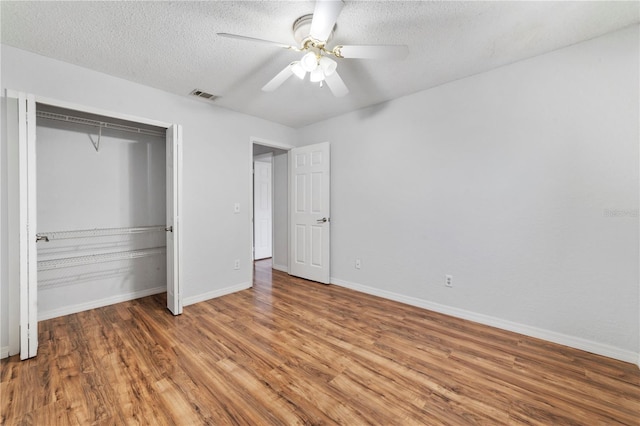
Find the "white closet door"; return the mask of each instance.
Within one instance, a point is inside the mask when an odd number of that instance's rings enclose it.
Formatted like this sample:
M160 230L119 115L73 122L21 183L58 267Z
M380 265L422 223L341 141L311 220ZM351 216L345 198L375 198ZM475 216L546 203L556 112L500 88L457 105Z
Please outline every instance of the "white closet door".
M37 260L36 237L36 160L35 149L36 127L36 104L34 95L18 93L18 141L19 171L19 219L20 223L19 250L20 302L20 356L22 360L36 356L38 345L37 301Z
M166 224L167 228L166 237L167 259L167 308L175 315L181 314L183 310L181 283L181 264L180 259L181 247L180 230L181 226L180 221L181 208L180 200L182 157L181 153L182 145L182 126L173 124L167 131L166 140L166 160L167 164L166 179Z

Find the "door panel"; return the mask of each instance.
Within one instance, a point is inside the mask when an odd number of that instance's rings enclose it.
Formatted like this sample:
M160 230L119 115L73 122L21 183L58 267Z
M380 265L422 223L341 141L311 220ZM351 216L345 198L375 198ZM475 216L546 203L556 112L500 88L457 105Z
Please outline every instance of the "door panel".
M290 274L311 280L326 283L330 283L330 150L330 146L328 142L294 149L290 151L291 213L290 244Z
M181 289L181 266L180 257L181 251L180 236L181 232L180 215L181 211L180 198L182 157L181 153L182 141L182 129L180 125L174 125L167 129L166 138L166 222L167 227L166 238L167 260L167 308L175 315L182 314L183 307Z
M268 258L272 257L272 166L271 162L257 161L254 164L254 258L255 260Z
M19 240L20 286L20 358L24 360L36 356L38 345L37 301L37 282L36 215L37 211L36 200L36 155L35 148L36 126L36 105L35 96L18 93L18 145L19 167L19 210L20 232Z
M322 267L323 262L322 251L323 247L322 243L324 230L322 226L314 225L311 228L311 242L310 246L311 250L311 265L317 267Z
M294 203L296 207L296 213L305 213L306 203L305 204L306 196L306 175L296 175L295 180L295 192Z
M311 212L315 214L321 214L323 209L322 206L322 195L323 173L314 172L316 173L311 173Z
M305 249L306 247L305 241L306 227L302 225L296 225L295 230L295 234L294 238L295 242L294 246L295 256L295 262L298 264L302 264L306 263Z

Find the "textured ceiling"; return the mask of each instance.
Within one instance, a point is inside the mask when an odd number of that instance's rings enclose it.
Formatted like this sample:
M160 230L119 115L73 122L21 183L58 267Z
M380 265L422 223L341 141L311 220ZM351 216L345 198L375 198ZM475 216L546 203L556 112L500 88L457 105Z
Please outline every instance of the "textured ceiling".
M291 27L297 17L313 12L314 3L306 1L113 2L0 2L2 43L185 96L196 88L221 96L214 104L294 127L299 127L340 114L425 89L605 34L640 21L639 2L576 1L534 2L505 1L501 2L347 1L337 21L337 29L329 47L339 44L407 44L410 56L401 61L340 60L337 69L351 92L344 98L334 98L326 87L291 78L274 93L261 92L261 87L290 62L302 54L267 45L219 37L216 32L226 32L294 44Z

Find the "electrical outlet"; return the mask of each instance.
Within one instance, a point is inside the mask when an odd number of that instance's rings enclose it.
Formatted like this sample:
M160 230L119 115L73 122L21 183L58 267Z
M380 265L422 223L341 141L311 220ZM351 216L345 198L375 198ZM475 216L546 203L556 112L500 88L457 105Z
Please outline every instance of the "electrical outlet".
M357 258L356 260L355 258L355 268L357 269L361 269L361 259Z
M445 275L445 286L448 287L452 287L453 285L452 281L453 279L452 275Z
M236 259L234 263L234 268L235 270L239 270L240 268L240 260L238 259Z

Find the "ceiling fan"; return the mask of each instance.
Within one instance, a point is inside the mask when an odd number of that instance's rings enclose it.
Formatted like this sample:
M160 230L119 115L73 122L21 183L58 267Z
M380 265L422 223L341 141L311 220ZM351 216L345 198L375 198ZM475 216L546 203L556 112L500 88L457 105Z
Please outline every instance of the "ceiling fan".
M267 92L274 91L293 75L303 80L308 72L311 82L319 83L321 88L325 82L335 97L345 96L349 91L345 84L337 72L337 62L329 56L339 59L403 59L408 53L408 47L404 45L337 45L330 49L326 46L333 34L337 18L344 5L342 0L317 0L315 6L314 13L300 17L293 24L293 35L299 47L262 39L227 33L218 33L219 36L274 45L299 52L305 52L301 59L290 63L261 89Z

